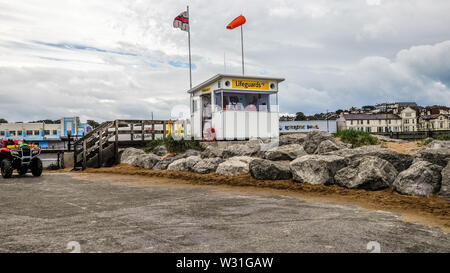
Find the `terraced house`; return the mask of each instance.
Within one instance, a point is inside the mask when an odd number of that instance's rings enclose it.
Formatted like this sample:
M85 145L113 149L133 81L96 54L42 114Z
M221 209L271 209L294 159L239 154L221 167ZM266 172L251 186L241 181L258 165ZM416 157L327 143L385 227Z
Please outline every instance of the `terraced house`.
M402 118L398 115L393 114L389 113L377 114L362 113L360 114L344 114L339 118L338 123L338 130L350 129L369 132L370 133L397 132L402 132L403 128L402 122Z
M450 130L450 114L433 114L431 115L426 115L419 117L419 130L433 130L439 131L446 130Z

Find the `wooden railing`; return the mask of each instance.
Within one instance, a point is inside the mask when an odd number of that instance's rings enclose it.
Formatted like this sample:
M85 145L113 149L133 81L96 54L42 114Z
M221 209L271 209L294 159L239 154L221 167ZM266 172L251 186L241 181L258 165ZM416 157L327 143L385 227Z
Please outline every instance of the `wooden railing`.
M143 144L147 141L145 135L151 134L151 140L155 140L158 136L165 137L169 134L168 126L175 123L175 121L169 120L116 120L102 123L102 124L86 135L82 138L73 143L74 159L74 169L85 169L89 166L99 167L103 166L105 160L104 155L105 150L109 151L108 155L114 154L112 162L116 165L119 161L119 145L127 147L139 142ZM130 140L120 138L120 136L129 136ZM155 125L161 125L162 129L155 129ZM139 139L134 138L137 135L141 135ZM140 126L140 128L135 128Z

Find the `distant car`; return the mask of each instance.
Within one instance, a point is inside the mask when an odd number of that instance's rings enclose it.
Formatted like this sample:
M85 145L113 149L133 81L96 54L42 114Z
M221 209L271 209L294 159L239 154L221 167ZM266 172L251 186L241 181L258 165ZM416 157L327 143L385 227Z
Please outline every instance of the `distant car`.
M25 144L16 140L6 139L2 139L0 143L0 163L1 173L3 178L10 178L14 170L18 171L19 175L24 175L30 171L35 177L41 176L43 168L41 160L37 157L41 152L40 148L33 145Z

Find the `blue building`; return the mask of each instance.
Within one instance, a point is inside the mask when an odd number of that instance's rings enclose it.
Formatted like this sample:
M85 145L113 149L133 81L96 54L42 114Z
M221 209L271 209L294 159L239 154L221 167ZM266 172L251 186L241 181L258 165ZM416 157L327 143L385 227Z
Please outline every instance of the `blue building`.
M81 123L78 117L62 117L59 124L31 123L14 123L0 124L0 138L8 138L12 139L23 140L27 143L31 143L39 145L42 148L50 148L59 149L64 148L65 143L61 138L65 139L69 136L79 138L92 131L92 127L86 123Z

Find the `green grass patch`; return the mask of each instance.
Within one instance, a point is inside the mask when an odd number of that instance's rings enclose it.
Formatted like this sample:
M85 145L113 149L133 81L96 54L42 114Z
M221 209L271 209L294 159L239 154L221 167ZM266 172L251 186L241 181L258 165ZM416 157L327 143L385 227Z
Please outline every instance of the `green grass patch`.
M173 153L183 153L187 150L192 149L202 151L205 149L200 145L200 140L194 140L193 138L186 140L182 138L182 139L177 140L172 137L173 136L169 136L162 139L154 140L150 141L144 148L144 151L149 152L151 152L154 148L158 146L163 145L167 148L168 152Z
M427 146L429 144L434 140L431 138L427 138L422 140L417 141L418 146L421 147Z
M440 136L439 135L438 140L445 141L449 141L450 139L450 134L445 134Z
M380 144L380 143L379 139L369 134L368 132L352 130L342 130L334 134L335 137L339 137L341 141L345 143L352 144L352 148L356 148L358 147L370 145L376 145Z

